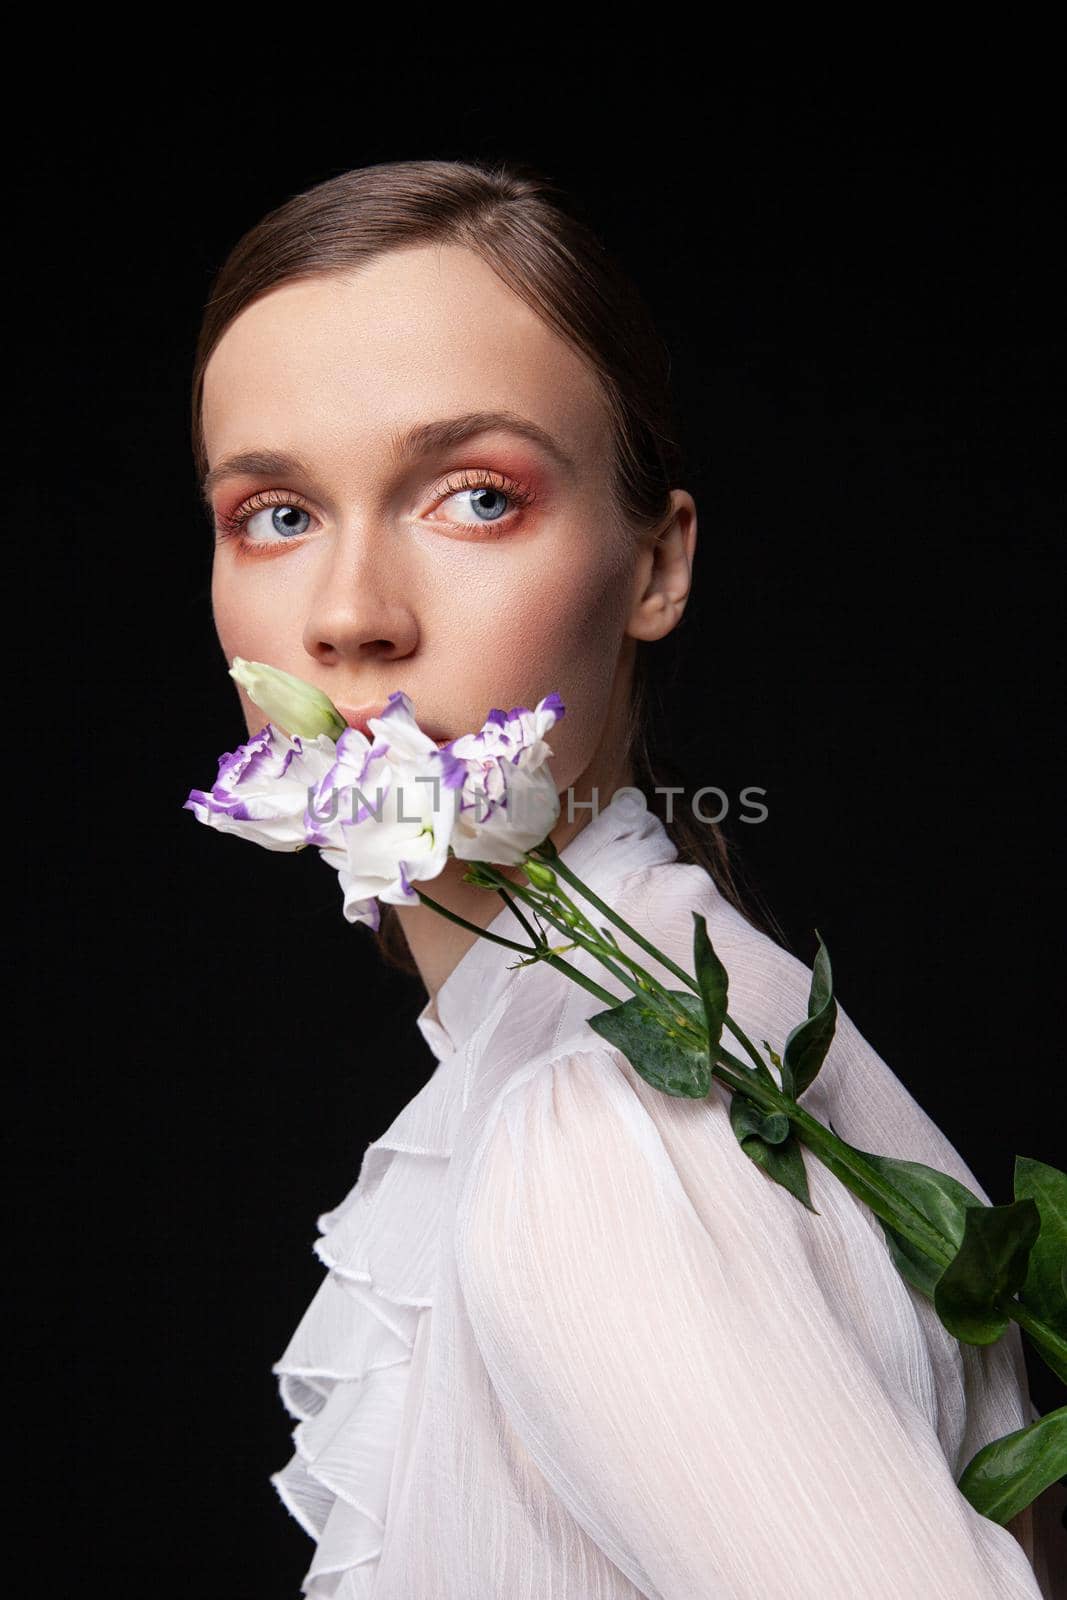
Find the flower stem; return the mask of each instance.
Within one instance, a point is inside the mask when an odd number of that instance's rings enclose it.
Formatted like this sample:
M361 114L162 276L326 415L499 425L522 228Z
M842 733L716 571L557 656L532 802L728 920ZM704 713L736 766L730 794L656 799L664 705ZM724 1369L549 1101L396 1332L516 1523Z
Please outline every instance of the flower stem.
M559 855L540 857L540 846L529 852L536 859L543 860L555 873L563 878L630 938L668 970L672 972L690 987L696 988L694 980L602 900L566 865Z
M711 1075L732 1092L743 1094L766 1111L784 1113L801 1141L880 1219L944 1269L959 1250L885 1175L769 1080L763 1062L741 1030L726 1016L723 1020L756 1061L758 1071L746 1065L718 1042L711 1053ZM452 921L483 937L547 963L611 1008L620 1004L616 996L550 949L544 939L536 936L511 896L525 901L573 942L589 952L619 980L662 1014L664 1003L670 1005L670 992L615 945L611 947L566 923L553 907L550 893L510 883L511 895L497 884L498 892L535 941L530 947L494 934L454 913L417 889L418 898ZM654 960L699 994L695 980L590 891L556 856L546 855L545 860ZM1053 1352L1067 1364L1067 1341L1013 1298L999 1302L1002 1313L1025 1329L1039 1349ZM621 968L613 957L626 961L649 987ZM690 1017L677 1018L672 1006L671 1021L694 1027ZM578 910L568 896L562 896L574 912ZM701 1030L707 1047L707 1030Z
M734 1070L724 1071L718 1062L712 1062L712 1074L730 1088L753 1100L766 1112L784 1112L801 1139L846 1186L869 1206L872 1211L942 1266L948 1266L958 1248L883 1174L798 1104L747 1067L743 1068L744 1078L739 1081Z
M750 1069L718 1045L711 1068L713 1075L735 1092L741 1092L768 1111L783 1111L804 1143L860 1198L880 1217L944 1267L956 1254L956 1247L880 1172L763 1076L763 1064L742 1031L727 1014L724 1022L759 1064L760 1072ZM546 855L546 864L594 905L629 938L695 992L700 993L696 981L587 887L558 855ZM537 858L539 847L529 853ZM604 960L598 949L591 952Z
M700 1043L700 1032L695 1029L690 1018L678 1012L677 1005L661 985L621 951L609 950L595 933L590 937L564 920L552 907L552 894L533 887L513 886L514 893L537 909L542 916L572 941L593 956L625 986L629 988L659 1014L662 1020L692 1034L696 1042ZM616 964L615 956L629 962L648 982L644 985ZM620 1004L616 995L597 989L610 1006Z
M686 972L629 924L609 905L597 896L562 860L558 854L541 854L541 845L527 853L538 860L543 860L558 875L562 877L634 942L693 991L700 994L699 986L694 977ZM727 1015L724 1019L724 1023L762 1071L767 1069L755 1047L737 1023Z
M420 890L416 890L420 900L450 920L482 937L529 956L547 949L543 941L536 941L531 945L525 945L495 934L453 912ZM616 997L561 957L551 953L545 953L539 956L543 961L572 978L575 982L609 1006L617 1003ZM528 929L528 924L513 904L512 909ZM510 900L506 892L499 890L504 898Z
M575 982L609 1006L617 1004L616 997L563 958L553 954L545 954L541 959L570 978Z
M531 940L535 945L541 943L538 933L530 924L517 904L512 894L503 888L498 886L498 893L528 934Z
M502 936L491 933L486 929L453 912L417 888L416 893L420 901L455 923L466 928L480 936L509 948L528 954L529 947Z

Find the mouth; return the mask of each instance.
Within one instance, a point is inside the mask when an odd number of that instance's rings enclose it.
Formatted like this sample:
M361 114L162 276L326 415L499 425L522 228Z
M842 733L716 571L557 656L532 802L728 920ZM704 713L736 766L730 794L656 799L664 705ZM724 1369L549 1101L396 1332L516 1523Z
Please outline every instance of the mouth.
M354 708L338 705L337 709L348 725L360 732L369 740L373 741L374 735L369 726L370 719L380 717L387 706L381 705L373 705ZM452 741L452 736L430 727L421 729L440 749Z

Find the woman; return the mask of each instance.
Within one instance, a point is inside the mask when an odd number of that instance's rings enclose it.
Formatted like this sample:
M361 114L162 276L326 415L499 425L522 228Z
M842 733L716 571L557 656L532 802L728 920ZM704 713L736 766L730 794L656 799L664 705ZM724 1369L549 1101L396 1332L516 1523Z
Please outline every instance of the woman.
M365 1155L355 1189L319 1222L326 1277L277 1368L297 1450L274 1484L316 1544L305 1593L384 1600L777 1597L973 1600L1050 1594L1033 1507L1005 1529L974 1512L954 1481L979 1446L1032 1420L1018 1329L990 1347L959 1346L892 1265L877 1220L816 1162L807 1163L815 1215L748 1161L730 1130L726 1092L687 1102L653 1091L585 1022L602 1004L543 965L512 969L505 952L423 905L385 909L378 937L388 958L413 962L429 994L417 1023L438 1063L432 1077ZM529 170L427 160L356 170L293 198L241 240L215 282L196 357L193 436L217 538L211 596L223 654L268 662L316 683L359 726L403 688L426 732L441 740L481 727L489 706L531 705L554 689L567 709L551 740L562 811L552 839L578 874L677 962L689 962L695 908L730 974L730 1011L751 1038L781 1041L806 1010L809 973L743 910L721 837L680 805L668 824L643 750L641 650L678 627L690 592L697 520L672 444L665 353L636 295L562 197ZM852 1144L945 1169L988 1200L959 1155L842 1012L830 1054L805 1103ZM431 894L476 925L514 937L512 913L450 862ZM265 720L241 690L250 733Z

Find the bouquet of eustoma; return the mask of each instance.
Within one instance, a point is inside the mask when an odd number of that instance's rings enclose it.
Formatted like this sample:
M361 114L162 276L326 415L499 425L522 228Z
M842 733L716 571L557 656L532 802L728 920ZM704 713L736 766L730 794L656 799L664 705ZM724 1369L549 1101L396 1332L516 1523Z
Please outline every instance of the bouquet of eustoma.
M879 1218L893 1261L905 1280L932 1301L941 1322L961 1343L991 1345L1014 1320L1049 1367L1067 1383L1067 1174L1038 1160L1016 1157L1013 1201L987 1206L957 1180L924 1164L863 1152L844 1141L797 1102L819 1072L836 1029L829 953L818 934L807 1008L778 1051L763 1039L764 1057L728 1013L728 976L710 941L703 915L693 912L693 973L685 972L598 898L563 862L549 837L560 811L545 738L565 709L554 693L532 709L492 710L481 729L440 746L418 726L410 698L398 690L366 733L348 726L326 695L290 674L236 657L230 673L271 720L243 746L222 758L211 791L192 790L186 804L202 822L281 852L314 847L338 873L347 920L379 927L379 904L422 904L521 955L515 966L544 961L606 1003L588 1024L621 1052L648 1083L671 1096L706 1097L713 1078L729 1089L731 1126L745 1154L812 1211L801 1148L818 1158ZM979 1449L958 1478L958 1489L980 1513L1003 1525L1067 1472L1066 1405ZM530 942L495 935L454 913L416 886L439 875L450 854L470 862L464 880L501 895ZM624 1003L564 958L569 950L585 950L633 994ZM678 979L679 988L667 988L622 948L609 923ZM497 869L520 867L526 882L518 883ZM594 921L575 894L607 921Z

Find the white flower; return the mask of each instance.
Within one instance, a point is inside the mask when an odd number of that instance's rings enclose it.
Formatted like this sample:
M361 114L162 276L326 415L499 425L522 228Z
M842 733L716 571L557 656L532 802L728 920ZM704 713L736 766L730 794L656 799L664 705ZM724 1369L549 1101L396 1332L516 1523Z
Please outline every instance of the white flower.
M201 821L274 850L294 851L312 844L340 876L345 919L379 928L381 904L418 905L414 884L438 877L452 854L464 860L516 865L549 834L559 814L559 798L547 764L553 752L543 737L565 713L558 694L550 694L533 709L492 710L480 732L460 737L441 749L417 724L411 699L401 691L393 692L381 717L368 720L373 739L343 724L328 699L297 678L235 658L232 674L260 704L259 695L305 726L326 723L337 734L289 735L269 723L236 752L220 757L218 778L210 793L194 789L185 804Z
M407 695L397 690L380 718L368 719L374 743L357 730L348 730L337 743L337 761L321 782L309 807L309 841L319 845L322 857L338 871L346 920L378 926L377 902L404 905L419 904L411 883L436 878L447 862L457 801L443 754L415 722L413 704Z
M307 846L306 809L309 788L317 784L335 760L335 744L325 734L313 739L291 738L269 723L238 750L219 757L217 780L210 791L192 790L185 804L200 820L222 832L233 833L276 851L295 851Z
M558 794L546 762L554 753L543 737L565 713L559 694L553 693L541 700L533 711L521 706L506 713L493 709L479 733L461 737L448 745L446 755L457 765L452 774L462 797L451 840L454 855L463 859L515 865L550 833L560 811Z

